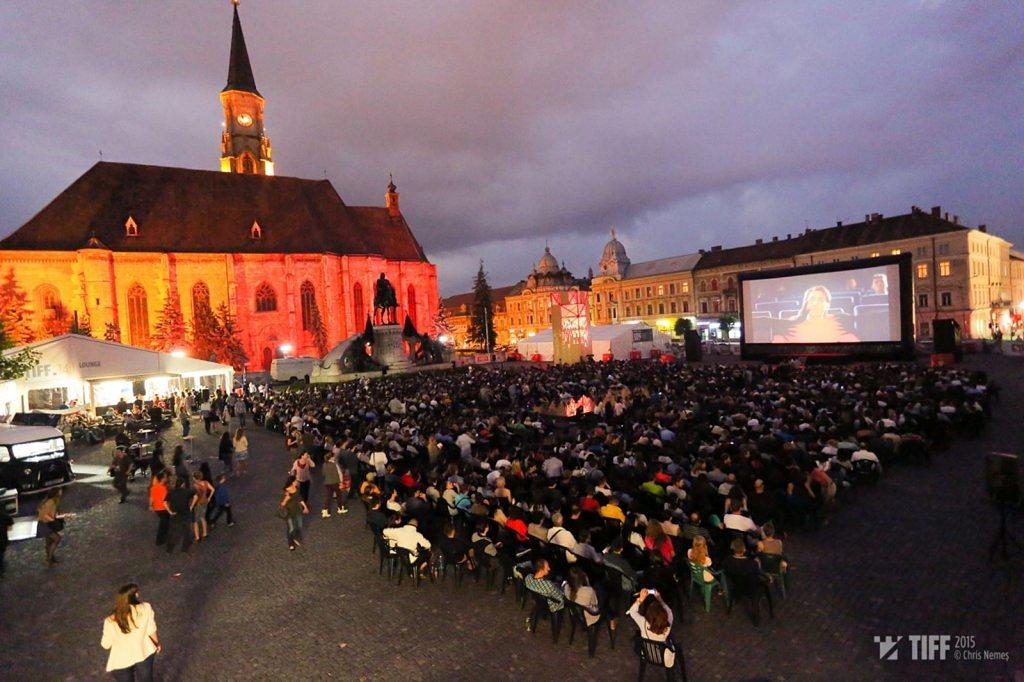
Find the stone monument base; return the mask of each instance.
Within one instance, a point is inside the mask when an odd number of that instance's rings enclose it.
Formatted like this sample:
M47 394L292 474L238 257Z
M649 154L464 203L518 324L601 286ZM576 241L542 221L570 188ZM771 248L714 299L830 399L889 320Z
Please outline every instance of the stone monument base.
M379 363L388 367L389 371L403 371L411 368L414 364L407 355L403 341L403 327L399 325L382 325L373 327L374 339L371 356Z

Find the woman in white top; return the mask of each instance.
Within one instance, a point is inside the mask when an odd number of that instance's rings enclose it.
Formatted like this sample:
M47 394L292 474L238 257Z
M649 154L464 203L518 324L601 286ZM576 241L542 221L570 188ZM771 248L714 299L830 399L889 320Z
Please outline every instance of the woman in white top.
M121 587L116 596L113 613L104 620L101 646L110 651L106 669L117 680L132 680L153 681L155 654L161 650L154 613L150 604L142 601L137 584L130 583Z
M234 455L234 459L236 466L236 475L240 476L246 473L248 456L248 442L244 428L240 427L236 431L233 438Z
M672 612L656 591L645 589L640 590L639 596L627 612L639 628L639 633L642 638L662 642L669 640L673 618ZM674 650L670 649L664 653L664 665L671 668L674 664Z

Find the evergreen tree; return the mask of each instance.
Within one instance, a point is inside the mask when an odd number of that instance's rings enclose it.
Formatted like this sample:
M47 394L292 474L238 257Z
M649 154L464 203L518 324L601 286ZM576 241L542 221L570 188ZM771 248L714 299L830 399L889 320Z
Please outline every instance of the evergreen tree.
M439 304L437 313L433 319L430 331L430 335L435 339L444 335L450 338L451 334L451 326L449 313L442 300Z
M0 380L9 380L21 377L29 370L38 364L40 354L36 349L28 348L18 353L7 355L0 354ZM0 352L9 349L16 345L7 335L0 319Z
M483 349L492 349L495 344L495 336L493 318L492 290L487 280L487 276L481 259L478 272L475 277L473 290L474 299L468 333L469 342Z
M86 314L80 316L76 313L73 317L69 331L69 333L83 336L92 337L93 333L90 317Z
M203 301L197 301L192 322L192 356L198 359L213 361L217 360L220 344L222 340L222 334L220 328L220 323L207 302Z
M67 334L71 330L72 324L72 320L67 310L62 303L58 303L55 307L51 309L53 315L44 320L43 325L44 338L50 338Z
M214 321L216 326L216 333L219 340L216 353L217 362L230 365L237 370L242 370L248 360L248 356L238 336L237 324L226 303L222 303L218 308Z
M325 324L321 314L318 305L314 299L311 311L311 330L318 352L321 357L325 356L329 350L328 345L328 336Z
M675 336L682 337L686 331L690 331L692 328L692 321L688 318L683 317L677 319L674 325Z
M166 352L187 347L187 329L185 320L182 313L177 295L172 292L166 298L155 329L152 341L155 349L161 351Z
M103 338L107 341L116 343L120 343L121 337L119 325L115 322L108 322L105 326Z
M18 285L14 273L13 268L9 268L0 285L0 323L6 331L6 337L11 344L20 345L31 342L35 336L32 328L31 315L28 309L27 294Z

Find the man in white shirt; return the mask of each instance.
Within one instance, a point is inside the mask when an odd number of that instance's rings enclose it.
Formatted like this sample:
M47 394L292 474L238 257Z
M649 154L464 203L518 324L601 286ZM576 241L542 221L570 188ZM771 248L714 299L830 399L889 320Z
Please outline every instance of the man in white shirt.
M368 463L375 468L376 472L379 477L383 477L386 473L387 457L384 451L377 450L371 453L368 459Z
M575 547L577 543L575 538L570 531L562 526L563 521L563 517L561 513L557 512L552 515L552 528L548 530L547 541L550 543L559 545L567 549L571 550Z
M455 442L460 449L462 458L467 459L471 456L471 447L476 441L469 435L468 430L459 435Z
M543 461L541 467L545 475L548 479L559 478L562 476L563 470L563 463L557 456L552 455Z
M415 564L419 547L429 550L431 547L429 540L418 531L416 519L410 519L406 525L395 528L384 528L383 533L384 537L395 547L406 550L410 553L410 562Z
M723 519L724 526L728 529L742 532L757 533L759 532L757 525L748 517L738 513L726 513Z
M851 462L855 462L859 460L868 460L874 462L880 474L882 470L880 462L876 454L869 451L862 445L860 449L856 450L851 456Z

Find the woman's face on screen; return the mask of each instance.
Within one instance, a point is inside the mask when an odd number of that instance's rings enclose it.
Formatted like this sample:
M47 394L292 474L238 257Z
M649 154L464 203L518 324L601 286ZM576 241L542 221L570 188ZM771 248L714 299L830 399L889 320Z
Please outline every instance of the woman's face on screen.
M808 295L806 303L809 317L819 318L824 316L828 312L829 306L829 302L827 297L824 292L819 289L814 289Z

